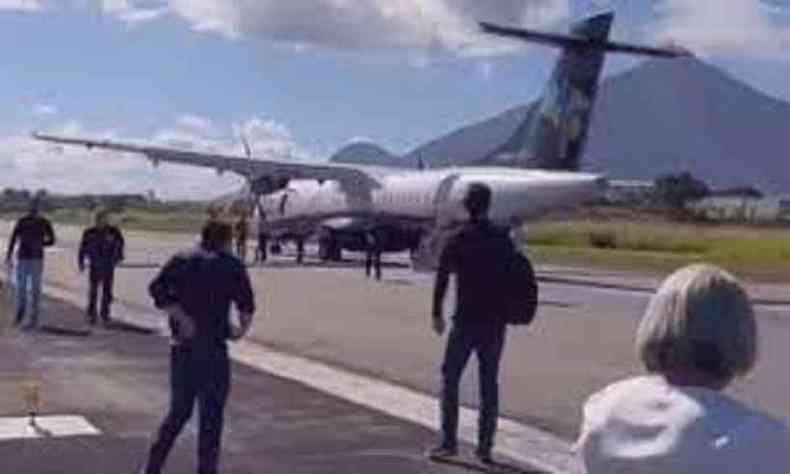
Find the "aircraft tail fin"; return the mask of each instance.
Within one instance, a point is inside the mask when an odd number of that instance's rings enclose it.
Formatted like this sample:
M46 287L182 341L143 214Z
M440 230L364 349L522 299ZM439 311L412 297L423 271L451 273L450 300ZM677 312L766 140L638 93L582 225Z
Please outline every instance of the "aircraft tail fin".
M581 156L586 140L599 81L605 58L606 51L602 49L589 49L573 44L564 44L562 54L554 70L541 100L532 114L528 115L508 140L486 157L486 162L490 164L529 168L560 170L578 170ZM572 26L571 36L592 42L603 42L608 41L614 14L608 13L585 20Z
M609 12L583 20L571 26L569 35L546 33L481 23L483 30L489 33L562 48L562 52L541 100L506 142L485 157L482 164L528 168L575 171L579 169L581 156L584 150L590 125L601 74L607 53L620 53L668 58L690 56L690 52L677 47L659 48L615 42L609 40L614 14Z

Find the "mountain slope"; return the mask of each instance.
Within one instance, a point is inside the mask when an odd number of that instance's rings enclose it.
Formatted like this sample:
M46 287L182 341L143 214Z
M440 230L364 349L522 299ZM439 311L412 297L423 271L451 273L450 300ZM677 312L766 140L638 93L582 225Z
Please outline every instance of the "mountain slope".
M717 186L753 185L765 191L790 193L790 108L790 104L763 94L714 67L695 59L649 60L631 70L603 81L596 104L586 152L583 159L583 168L604 172L616 179L653 179L667 172L689 171ZM495 147L505 141L535 104L512 108L494 117L462 128L421 146L401 159L379 155L371 164L388 164L414 166L419 155L432 166L462 165L480 158Z

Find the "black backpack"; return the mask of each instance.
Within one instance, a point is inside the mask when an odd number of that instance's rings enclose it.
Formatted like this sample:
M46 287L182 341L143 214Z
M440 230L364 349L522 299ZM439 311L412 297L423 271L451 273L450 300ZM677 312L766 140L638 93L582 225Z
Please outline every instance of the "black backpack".
M515 250L506 267L504 286L506 304L505 315L507 323L513 325L529 325L535 317L538 303L538 285L532 264L524 254Z

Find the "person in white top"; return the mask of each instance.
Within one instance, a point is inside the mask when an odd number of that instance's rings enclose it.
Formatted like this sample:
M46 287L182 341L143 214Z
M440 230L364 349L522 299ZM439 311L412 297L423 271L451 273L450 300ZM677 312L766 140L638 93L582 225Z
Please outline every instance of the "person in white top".
M784 423L745 405L721 392L735 379L749 372L755 364L758 348L757 327L752 307L746 292L733 276L716 267L708 265L692 265L676 272L665 281L650 302L636 334L636 350L648 374L617 382L589 398L585 405L580 435L574 448L587 474L651 473L693 474L766 474L790 472L790 428Z

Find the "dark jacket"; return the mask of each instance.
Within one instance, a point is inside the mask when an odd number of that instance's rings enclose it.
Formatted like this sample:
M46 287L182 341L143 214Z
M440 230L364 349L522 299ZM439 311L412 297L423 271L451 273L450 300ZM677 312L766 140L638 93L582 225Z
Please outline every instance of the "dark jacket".
M21 260L32 260L43 259L44 253L44 248L55 244L55 236L50 222L45 218L38 215L28 214L17 221L10 240L7 254L9 258L12 256L13 249L17 242L19 243L17 258Z
M106 269L111 269L124 259L124 248L125 242L120 230L116 227L110 225L102 227L92 227L84 231L81 241L78 254L78 262L81 268L86 257L90 260L90 267L95 270Z
M254 299L248 273L238 258L223 252L217 253L200 250L175 255L165 266L149 286L149 292L158 308L163 308L176 304L180 305L186 314L193 319L196 327L195 335L190 344L203 347L221 345L230 337L230 307L233 302L239 311L245 313L253 313L255 309ZM177 336L178 329L171 319L171 328Z
M515 250L507 228L494 226L487 220L469 221L456 235L451 238L442 253L440 260L440 271L448 271L456 275L456 306L454 318L456 323L495 323L504 322L507 295L504 283L507 277L506 269L514 254Z

